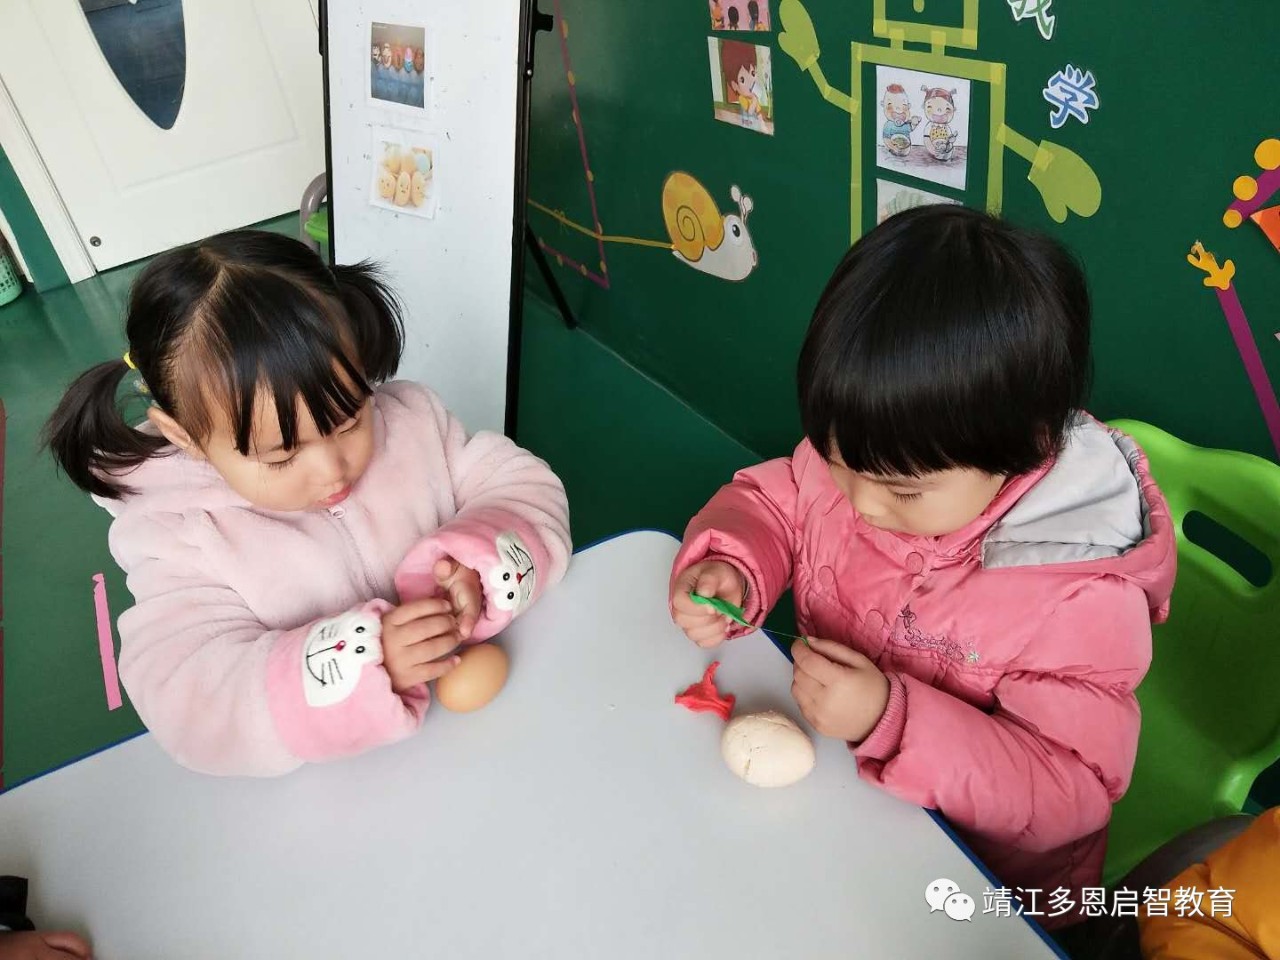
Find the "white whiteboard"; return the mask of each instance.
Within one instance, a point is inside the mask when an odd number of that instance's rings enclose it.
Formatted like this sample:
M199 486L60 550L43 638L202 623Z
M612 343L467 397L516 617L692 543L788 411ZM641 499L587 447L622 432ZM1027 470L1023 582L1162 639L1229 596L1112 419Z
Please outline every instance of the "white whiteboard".
M503 430L507 393L516 181L516 146L523 52L520 0L328 0L326 14L331 225L336 263L351 263L368 258L381 262L405 306L406 348L399 376L424 382L438 392L469 430ZM425 111L375 102L370 98L372 23L425 26ZM399 211L373 205L375 170L383 155L374 142L374 128L401 130L416 145L432 149L430 219L410 212L408 203Z

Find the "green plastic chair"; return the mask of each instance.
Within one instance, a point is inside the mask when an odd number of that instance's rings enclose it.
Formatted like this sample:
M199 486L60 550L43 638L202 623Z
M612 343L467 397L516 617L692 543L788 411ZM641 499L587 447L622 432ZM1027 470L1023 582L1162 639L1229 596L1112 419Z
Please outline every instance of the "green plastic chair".
M1280 465L1244 453L1195 447L1145 423L1121 420L1111 424L1136 439L1148 457L1152 473L1166 496L1177 531L1179 567L1169 621L1154 630L1152 668L1137 693L1142 710L1142 726L1132 786L1114 809L1104 879L1110 886L1163 843L1195 826L1241 810L1256 777L1280 756L1280 539ZM1254 586L1222 559L1184 537L1184 520L1197 510L1250 543L1271 563L1271 578L1261 587Z

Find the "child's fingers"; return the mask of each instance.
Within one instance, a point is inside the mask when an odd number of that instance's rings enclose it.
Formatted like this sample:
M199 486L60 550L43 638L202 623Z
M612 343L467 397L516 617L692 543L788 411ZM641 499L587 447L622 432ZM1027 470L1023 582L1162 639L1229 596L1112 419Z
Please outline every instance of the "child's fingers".
M459 616L457 620L459 634L465 640L470 638L478 621L478 611L469 611Z
M415 683L425 683L434 681L448 674L460 663L460 657L452 656L447 658L416 666L411 672L415 679Z
M460 565L459 563L451 558L445 557L437 561L433 568L433 573L438 583L442 586L446 585L447 581L456 573Z
M461 637L456 631L448 633L415 643L407 647L404 652L404 660L413 665L417 666L437 661L451 653L461 645Z
M718 617L709 622L698 622L683 628L689 638L700 645L713 645L722 641L727 638L728 630L728 623L722 618Z
M454 605L454 612L461 630L465 624L464 638L468 636L478 620L483 604L483 596L478 583L471 578L459 580L450 586L450 592Z
M692 592L704 597L717 597L738 606L742 604L743 594L741 577L733 567L721 562L715 562L699 574Z
M461 658L455 656L445 659L415 666L397 673L398 680L393 683L393 691L398 694L402 694L411 689L438 679L446 674L456 667Z
M831 640L811 639L809 646L830 661L850 667L859 668L866 666L872 662L862 654L843 644Z
M797 685L811 697L818 697L825 689L826 685L808 673L804 672L798 663L793 668L793 684Z
M792 647L792 655L796 674L805 676L820 686L829 685L840 678L841 668L810 646L796 640Z
M795 701L807 718L811 717L815 712L817 708L817 702L815 697L797 681L793 681L791 689L791 695Z
M697 646L704 649L709 649L720 645L726 641L726 633L714 634L704 635L697 637L690 637Z
M680 590L673 598L672 606L678 624L684 619L690 622L709 622L722 616L709 606L696 603L690 596L688 590Z
M700 565L695 565L682 573L676 580L673 590L672 607L676 612L688 614L698 614L710 609L697 604L688 595L693 592L698 580L698 573Z
M457 619L451 614L442 614L414 621L399 628L390 637L390 646L405 648L455 633L458 628ZM389 642L384 635L384 646Z
M91 960L91 949L89 944L82 938L72 932L48 932L41 934L45 944L64 955L79 958L83 960Z
M441 597L433 597L404 604L388 612L383 618L384 622L397 627L425 617L446 613L452 610L452 602L449 598Z

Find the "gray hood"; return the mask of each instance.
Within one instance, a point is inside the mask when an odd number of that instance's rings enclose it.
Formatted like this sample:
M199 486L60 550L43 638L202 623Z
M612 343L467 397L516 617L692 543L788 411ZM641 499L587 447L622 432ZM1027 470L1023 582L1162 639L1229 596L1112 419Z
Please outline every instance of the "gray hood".
M1081 413L1069 429L1065 444L1053 467L988 531L982 545L982 563L989 569L1087 561L1121 556L1150 535L1149 510L1140 488L1138 475L1139 449L1132 440Z

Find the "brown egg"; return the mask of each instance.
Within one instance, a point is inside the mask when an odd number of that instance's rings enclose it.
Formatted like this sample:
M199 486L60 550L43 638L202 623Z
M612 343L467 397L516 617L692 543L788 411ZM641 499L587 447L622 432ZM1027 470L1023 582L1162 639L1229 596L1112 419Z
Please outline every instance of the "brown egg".
M459 655L462 661L448 673L437 681L436 696L441 705L454 712L470 712L485 706L496 697L503 687L508 675L509 661L505 651L489 642L465 648Z

